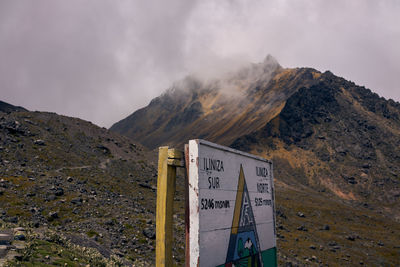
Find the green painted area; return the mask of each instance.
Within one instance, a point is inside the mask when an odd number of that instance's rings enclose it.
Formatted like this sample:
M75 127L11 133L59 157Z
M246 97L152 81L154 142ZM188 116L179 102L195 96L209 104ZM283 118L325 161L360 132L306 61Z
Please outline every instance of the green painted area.
M272 248L261 252L261 256L263 264L264 267L276 267L277 265L277 254L276 247L274 247Z
M263 264L261 265L264 267L276 267L277 265L277 251L276 247L274 247L267 250L262 251L261 254L261 260ZM250 255L249 257L240 259L240 261L236 262L235 261L235 266L246 267L254 266L258 266L254 261L253 263L254 259ZM231 264L222 264L215 267L223 267L232 266Z

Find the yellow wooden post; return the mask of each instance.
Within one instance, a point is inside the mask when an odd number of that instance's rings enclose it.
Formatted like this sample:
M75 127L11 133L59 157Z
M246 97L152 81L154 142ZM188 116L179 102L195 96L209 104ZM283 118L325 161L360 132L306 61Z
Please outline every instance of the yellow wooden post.
M159 148L158 174L157 187L156 227L156 267L167 267L172 266L173 262L172 263L173 225L172 221L173 215L173 201L176 183L176 167L184 167L183 158L183 153L175 149L170 149L167 146Z

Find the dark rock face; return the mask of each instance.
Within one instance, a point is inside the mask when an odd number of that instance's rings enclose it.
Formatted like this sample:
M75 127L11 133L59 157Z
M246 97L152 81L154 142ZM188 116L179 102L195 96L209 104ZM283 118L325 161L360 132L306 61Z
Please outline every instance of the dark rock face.
M314 134L313 125L331 121L331 116L338 112L339 106L335 98L335 90L323 82L320 83L309 88L302 88L291 97L287 101L285 106L280 114L280 119L279 129L280 137L285 143L289 145L293 143L298 144L303 140ZM272 131L267 128L266 131Z
M1 101L0 102L0 112L4 112L6 113L22 111L28 111L24 108L19 106L15 106L5 102Z

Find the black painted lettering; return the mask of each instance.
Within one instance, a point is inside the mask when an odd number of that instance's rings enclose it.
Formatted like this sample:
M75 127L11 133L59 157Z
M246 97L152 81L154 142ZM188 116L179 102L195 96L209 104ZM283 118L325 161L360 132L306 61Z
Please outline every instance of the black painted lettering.
M219 177L208 177L209 187L209 189L216 189L220 188Z
M201 210L220 209L225 209L230 208L230 201L228 200L222 200L206 199L202 198L201 201Z
M268 169L264 167L256 167L256 175L262 177L267 177L268 175Z
M223 161L218 159L204 158L203 159L203 169L209 171L207 170L222 172L224 171L224 168Z
M255 198L255 205L256 207L261 206L271 206L272 204L272 200L268 199L259 198Z
M257 192L260 193L269 193L269 184L267 183L257 183Z

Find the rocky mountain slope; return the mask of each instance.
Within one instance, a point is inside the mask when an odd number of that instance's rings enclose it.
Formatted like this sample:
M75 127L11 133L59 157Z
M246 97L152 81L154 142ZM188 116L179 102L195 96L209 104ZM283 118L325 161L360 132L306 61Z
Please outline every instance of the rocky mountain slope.
M236 73L232 73L220 80L215 80L203 83L192 78L188 78L174 86L161 96L155 99L147 106L112 126L111 130L125 135L151 148L164 144L180 147L191 138L201 138L274 159L277 170L286 170L285 174L278 176L280 181L289 184L299 184L319 190L327 190L344 199L378 203L385 206L390 214L400 220L400 153L397 148L400 143L400 104L391 100L386 100L366 89L328 72L322 73L310 68L284 69L269 55L263 63L250 65Z
M400 237L396 232L400 226L400 153L397 148L400 143L400 104L392 100L387 100L365 88L337 76L328 71L324 73L308 68L284 69L269 55L263 63L250 65L235 73L230 73L218 80L204 81L191 77L177 83L147 106L112 126L111 130L125 135L151 148L167 144L178 148L190 138L201 138L273 159L277 189L277 204L283 215L279 217L280 239L277 246L281 248L280 262L303 264L308 262L333 264L338 259L343 259L344 265L366 263L374 265L391 264L398 265L400 257L398 244ZM307 210L312 216L299 217L294 211L302 213ZM385 244L386 253L382 249L383 239L390 243L389 247ZM324 230L323 222L335 231ZM348 244L346 250L340 244ZM368 241L375 245L369 246Z
M0 111L0 266L7 258L12 260L6 265L17 266L48 265L61 266L105 266L111 264L149 266L154 262L155 224L155 201L156 169L152 160L156 160L152 153L126 138L82 120L58 115L54 113L19 111L5 113ZM183 213L176 220L176 226L183 228ZM183 248L176 246L175 254L182 254Z
M388 215L400 220L400 152L398 148L400 141L400 103L386 100L366 89L326 72L319 77L316 83L309 87L303 87L289 98L279 115L274 118L262 128L250 134L240 137L231 144L232 147L264 155L275 160L277 170L286 170L278 176L287 184L300 183L318 190L328 190L343 199L369 202L365 205L375 205L385 209Z

